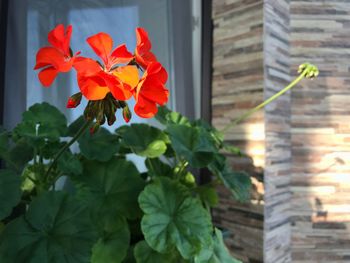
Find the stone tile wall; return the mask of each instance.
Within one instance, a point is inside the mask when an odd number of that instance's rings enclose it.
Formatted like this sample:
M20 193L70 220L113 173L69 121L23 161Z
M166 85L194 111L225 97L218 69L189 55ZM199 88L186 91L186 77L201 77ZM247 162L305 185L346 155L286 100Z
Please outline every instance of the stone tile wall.
M350 1L335 0L329 1L303 1L291 0L290 6L291 20L291 47L292 69L305 60L318 65L321 75L313 81L305 81L292 92L292 176L291 180L292 200L292 256L293 262L350 262L350 70Z
M213 212L217 224L230 230L230 237L227 242L234 255L245 262L350 262L350 72L350 1L342 0L325 1L321 0L213 0L213 97L212 101L213 117L212 122L219 130L236 117L285 86L294 74L299 64L306 60L319 66L321 74L315 81L305 80L289 94L283 97L228 132L226 136L227 141L241 148L248 155L243 158L228 156L233 168L248 170L254 184L251 201L247 204L240 204L230 199L230 194L222 188L220 206Z

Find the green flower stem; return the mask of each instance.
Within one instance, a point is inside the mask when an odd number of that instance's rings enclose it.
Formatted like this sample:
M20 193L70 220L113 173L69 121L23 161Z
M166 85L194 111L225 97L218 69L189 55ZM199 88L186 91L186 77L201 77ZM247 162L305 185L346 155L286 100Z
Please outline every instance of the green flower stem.
M283 89L272 96L254 108L248 111L233 121L231 122L222 129L221 132L225 134L229 129L235 126L243 120L247 118L279 97L285 93L292 88L303 79L306 77L308 78L312 78L316 77L319 73L317 67L311 64L305 63L299 66L299 71L297 71L301 74L288 85Z
M186 168L188 166L188 162L186 161L180 161L180 164L178 172L176 174L176 178L179 179L181 178L183 172Z
M85 123L74 136L74 137L61 148L55 156L48 169L45 175L45 181L47 181L51 171L58 160L62 155L73 143L79 139L79 138L91 124L93 122L89 121L86 121ZM57 179L57 178L53 181L54 184Z
M51 184L52 186L52 188L55 192L56 183L58 179L62 176L63 176L63 173L61 172L57 174L53 179Z

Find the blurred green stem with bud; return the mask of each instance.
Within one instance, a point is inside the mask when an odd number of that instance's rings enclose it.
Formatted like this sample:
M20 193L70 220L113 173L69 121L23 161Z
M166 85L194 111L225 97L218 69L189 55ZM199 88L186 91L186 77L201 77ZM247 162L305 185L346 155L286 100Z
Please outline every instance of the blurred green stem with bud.
M298 73L301 74L288 85L283 89L272 96L254 108L248 111L231 122L223 128L221 132L224 134L231 128L235 126L239 123L264 107L285 93L292 88L304 78L308 78L312 79L318 76L319 72L318 68L315 66L309 63L304 63L299 66Z

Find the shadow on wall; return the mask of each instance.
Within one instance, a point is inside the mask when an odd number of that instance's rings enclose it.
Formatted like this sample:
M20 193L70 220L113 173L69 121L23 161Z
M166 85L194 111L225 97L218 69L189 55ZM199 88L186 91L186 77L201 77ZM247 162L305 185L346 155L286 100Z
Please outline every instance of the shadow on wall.
M327 50L320 49L317 53L309 53L309 60L314 60L320 69L320 76L314 81L303 82L302 87L293 91L292 98L292 150L293 162L291 187L292 193L292 261L313 263L324 262L349 262L350 258L350 177L350 117L348 102L350 95L348 84L350 80L348 70L350 64L340 58L341 54L327 54ZM297 48L294 52L301 52ZM346 64L346 73L343 71Z
M231 193L225 187L219 187L218 192L219 192L220 204L213 211L213 216L215 224L224 230L225 236L225 241L233 256L242 261L254 263L263 262L263 238L264 216L264 184L263 186L264 177L263 163L264 157L264 143L263 138L259 138L255 129L254 141L247 138L252 135L248 130L261 120L261 115L256 118L253 118L230 130L226 137L226 142L241 149L243 156L227 155L227 160L235 171L244 171L248 173L252 180L251 199L246 203L241 203L234 200ZM265 131L261 130L262 134Z
M349 33L350 13L350 6L348 1L301 1L291 0L291 51L293 64L296 65L302 61L307 60L317 65L320 70L320 75L315 81L303 83L301 88L293 90L292 97L292 146L293 160L292 183L292 260L300 262L350 262L350 256L350 109L349 105L350 97L350 37Z

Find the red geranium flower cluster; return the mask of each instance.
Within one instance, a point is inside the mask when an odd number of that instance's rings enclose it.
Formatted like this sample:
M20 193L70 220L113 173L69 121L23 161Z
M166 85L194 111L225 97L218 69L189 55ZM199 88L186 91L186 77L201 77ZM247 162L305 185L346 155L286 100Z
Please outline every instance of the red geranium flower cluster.
M101 60L101 62L86 57L80 56L80 52L73 54L70 44L72 29L71 24L65 29L63 24L59 25L48 34L48 42L52 45L39 49L37 54L35 69L41 69L38 75L39 79L43 86L47 87L51 85L60 72L67 72L74 68L77 73L77 82L80 89L79 93L72 96L68 99L67 108L74 108L80 104L80 101L83 95L89 102L84 114L85 118L94 119L100 124L103 124L107 118L109 126L114 123L116 110L122 107L124 119L128 122L131 116L131 114L126 102L133 96L136 101L134 110L137 115L144 118L149 118L154 116L157 112L157 104L164 105L168 100L169 93L165 85L167 78L167 73L163 66L158 62L156 57L151 51L151 43L145 30L141 28L136 28L136 34L137 44L134 53L129 52L125 44L120 45L113 49L113 39L107 34L102 32L87 38L87 42L96 54ZM143 75L140 76L140 69Z

